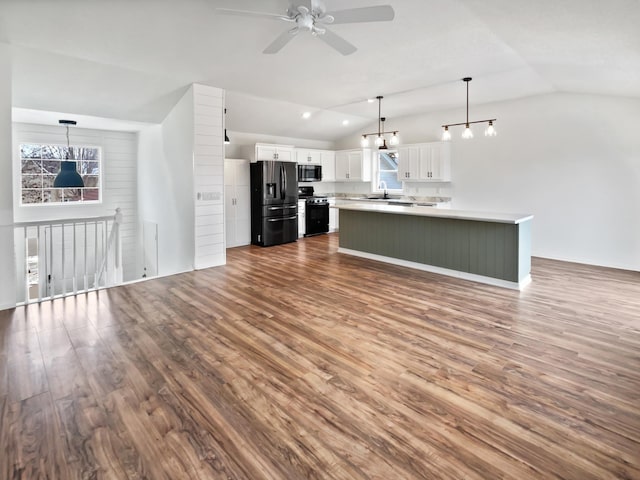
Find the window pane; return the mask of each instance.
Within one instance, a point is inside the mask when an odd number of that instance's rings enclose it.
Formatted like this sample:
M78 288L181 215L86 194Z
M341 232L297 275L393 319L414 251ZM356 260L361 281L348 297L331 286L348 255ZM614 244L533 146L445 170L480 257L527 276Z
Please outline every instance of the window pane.
M21 164L23 165L21 170L23 174L38 174L42 173L42 160L22 160Z
M86 162L82 161L84 162L80 162L80 173L84 175L86 174L93 175L98 175L99 173L99 162L93 161Z
M43 178L43 188L51 188L53 187L56 176L54 175L44 175Z
M21 157L25 159L32 158L41 158L41 146L39 145L25 144L20 145Z
M98 201L99 199L99 189L97 188L87 188L83 189L83 200L86 201Z
M62 201L62 189L44 189L43 192L43 203L58 203Z
M63 189L63 199L62 197L63 202L74 202L82 200L82 196L81 189Z
M57 175L60 170L61 166L61 162L58 160L59 161L53 160L45 160L47 161L43 161L43 172L46 174L50 174Z
M84 186L87 187L98 187L99 185L99 178L100 177L96 176L83 175L82 178L83 178Z
M95 161L99 161L99 149L94 147L83 147L79 149L78 155L76 158L78 159Z
M40 203L42 199L42 190L38 189L32 189L34 190L26 189L22 189L22 204L29 204Z
M42 145L42 159L59 159L63 158L62 149L67 149L64 147L53 145Z
M28 188L26 189L33 188L42 188L42 175L22 175L22 189Z

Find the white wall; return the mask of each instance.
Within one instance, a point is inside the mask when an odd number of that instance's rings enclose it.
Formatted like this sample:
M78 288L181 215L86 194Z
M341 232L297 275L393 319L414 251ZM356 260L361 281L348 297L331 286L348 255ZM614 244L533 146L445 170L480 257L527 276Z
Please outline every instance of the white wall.
M189 89L168 115L162 124L144 129L139 132L138 156L139 160L138 202L141 220L155 222L158 226L158 274L162 276L193 270L194 266L194 217L193 200L194 196L193 181L193 130L194 117L193 88Z
M476 126L474 139L466 141L460 139L461 127L452 127L452 184L412 186L410 194L433 194L439 186L453 197L452 208L534 214L532 252L536 256L636 270L640 270L640 137L636 132L640 115L640 99L559 93L538 96L470 108L470 120L496 117L497 138L483 137L483 127ZM464 121L466 111L462 109L389 120L389 128L399 129L402 143L439 141L441 124ZM339 148L355 148L359 139L355 136L338 141Z
M12 171L11 144L12 146L11 121L12 91L11 86L11 64L9 50L7 46L0 44L0 171L4 173L0 174L0 309L14 307L16 302L14 247L13 236L13 218L12 175L7 173Z
M137 199L137 138L136 133L88 129L73 126L70 130L70 143L102 147L102 202L98 204L30 205L20 206L20 188L14 188L14 216L16 222L23 222L106 216L114 215L117 207L121 208L123 220L120 230L123 252L123 276L125 281L133 280L141 277L141 272L136 269L138 222ZM20 185L20 157L19 144L24 143L39 143L66 144L66 130L60 126L13 123L13 143L14 185Z
M195 251L194 268L199 269L226 264L224 204L224 136L223 131L224 91L214 87L195 84L193 87L194 117L193 156L193 179L195 190Z
M160 125L149 127L139 132L139 194L140 216L142 222L155 222L158 226L158 275L163 276L224 264L226 260L224 245L224 194L223 115L224 91L218 88L193 84Z

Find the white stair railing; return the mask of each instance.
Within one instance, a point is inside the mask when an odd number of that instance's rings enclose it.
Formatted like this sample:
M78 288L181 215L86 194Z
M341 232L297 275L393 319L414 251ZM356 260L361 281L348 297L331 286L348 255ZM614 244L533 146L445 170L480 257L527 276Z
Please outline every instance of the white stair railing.
M122 248L120 234L120 227L123 216L119 207L116 211L106 245L105 253L99 268L94 278L94 288L106 287L121 284L123 280L122 265Z
M26 222L14 224L16 255L16 267L18 278L18 304L36 302L52 298L76 294L122 283L122 252L119 226L122 221L122 213L118 207L114 216L82 218L54 221Z

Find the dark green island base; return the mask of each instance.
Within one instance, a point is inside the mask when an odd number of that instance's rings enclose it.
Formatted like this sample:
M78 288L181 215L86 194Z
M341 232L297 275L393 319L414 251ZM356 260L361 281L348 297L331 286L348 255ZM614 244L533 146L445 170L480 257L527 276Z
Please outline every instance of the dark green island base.
M340 209L340 223L339 252L508 288L521 289L531 282L530 270L531 262L531 227L532 215L521 215L462 211L424 207L410 207L386 205L352 204L336 206Z

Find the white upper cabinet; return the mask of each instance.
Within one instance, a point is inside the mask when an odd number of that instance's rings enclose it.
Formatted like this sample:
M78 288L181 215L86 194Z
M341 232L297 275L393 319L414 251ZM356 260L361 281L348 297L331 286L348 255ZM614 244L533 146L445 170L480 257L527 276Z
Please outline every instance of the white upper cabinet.
M295 148L295 154L296 162L300 164L321 164L321 150L316 150Z
M371 150L367 149L349 150L337 151L335 157L335 177L336 181L358 181L363 182L371 180L371 166L372 159L371 154Z
M334 151L320 151L320 162L322 166L322 181L332 182L336 180L335 161L336 155Z
M450 169L450 144L446 142L435 142L431 143L398 146L398 180L405 182L445 182L451 180Z
M295 162L294 147L290 145L262 144L255 144L255 157L256 161L263 160L274 160Z

